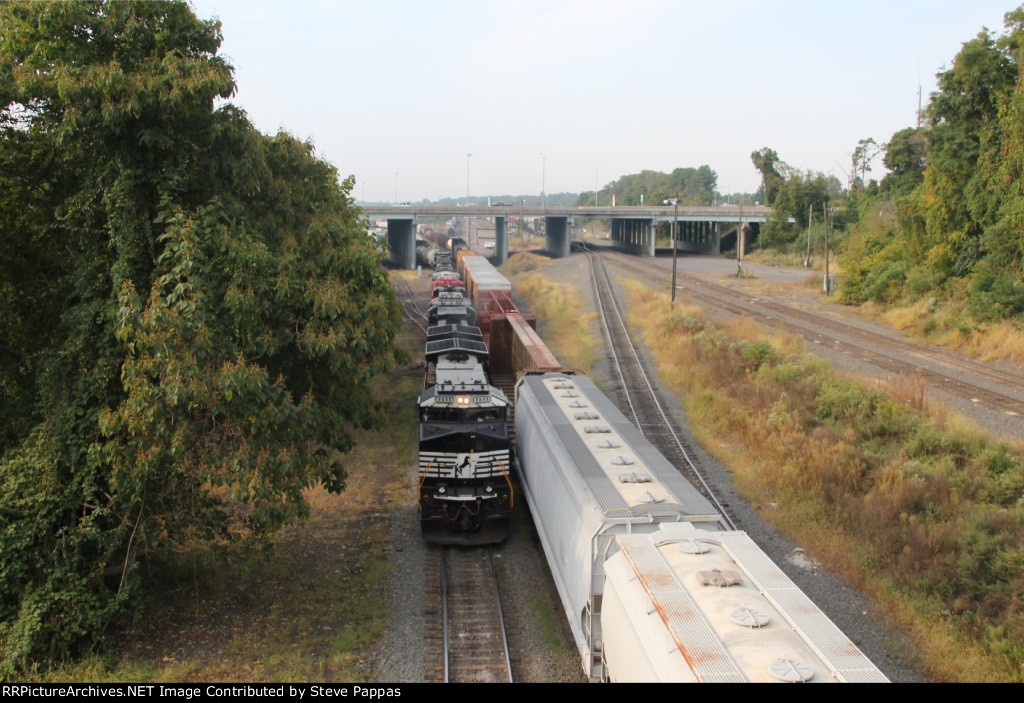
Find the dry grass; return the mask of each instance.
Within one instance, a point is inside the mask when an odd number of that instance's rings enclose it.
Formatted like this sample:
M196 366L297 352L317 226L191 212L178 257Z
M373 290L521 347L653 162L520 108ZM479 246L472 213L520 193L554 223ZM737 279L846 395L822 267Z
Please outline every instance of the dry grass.
M516 276L525 273L543 270L552 264L549 258L528 252L510 254L512 255L498 268L505 276Z
M539 322L538 329L546 343L564 365L589 373L599 357L598 348L599 342L590 329L590 322L596 318L596 312L585 312L585 304L577 289L570 284L554 282L537 273L522 275L515 283L516 288L528 301L532 312Z
M926 395L927 384L921 376L904 374L900 373L894 378L885 382L883 386L884 390L899 403L918 411L925 412L929 410Z
M1024 330L1019 322L1004 320L992 323L972 322L964 311L949 305L937 306L926 301L920 301L907 305L884 307L872 302L861 305L862 312L879 319L895 328L912 334L928 342L957 350L970 357L986 360L1006 359L1020 363L1024 362Z
M766 518L799 541L814 556L867 593L888 618L908 631L932 676L949 681L1020 681L1024 668L1024 447L998 442L952 417L927 415L921 384L913 379L897 379L881 388L837 377L825 361L802 352L800 340L784 334L766 336L749 320L715 327L693 310L670 315L667 297L638 283L623 283L631 302L631 317L657 361L667 384L683 396L697 438L732 469L737 488Z

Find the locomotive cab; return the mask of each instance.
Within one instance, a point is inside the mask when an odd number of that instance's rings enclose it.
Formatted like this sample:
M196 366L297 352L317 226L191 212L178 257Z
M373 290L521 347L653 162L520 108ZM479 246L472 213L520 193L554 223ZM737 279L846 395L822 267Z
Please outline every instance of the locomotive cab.
M418 401L419 423L419 494L423 537L432 543L470 545L500 542L507 533L512 505L508 428L507 423L508 401L502 391L485 383L451 382L451 377L480 364L468 360L453 360L446 356L438 359L435 378L446 379L424 390Z

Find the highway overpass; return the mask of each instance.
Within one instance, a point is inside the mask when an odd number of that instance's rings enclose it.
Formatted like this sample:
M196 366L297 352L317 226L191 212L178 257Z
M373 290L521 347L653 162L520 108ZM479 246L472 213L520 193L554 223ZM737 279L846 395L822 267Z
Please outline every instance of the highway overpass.
M604 218L610 220L612 245L628 253L653 255L655 246L655 224L660 221L679 220L678 247L685 251L719 252L722 224L764 222L771 213L771 208L760 206L679 206L678 211L672 206L612 206L554 207L506 205L479 206L432 205L393 205L389 206L362 206L363 212L370 221L386 220L391 262L409 269L415 267L415 223L416 219L464 217L492 218L495 223L495 254L500 264L508 257L508 240L507 223L511 217L545 217L546 249L556 256L567 256L569 252L570 218Z

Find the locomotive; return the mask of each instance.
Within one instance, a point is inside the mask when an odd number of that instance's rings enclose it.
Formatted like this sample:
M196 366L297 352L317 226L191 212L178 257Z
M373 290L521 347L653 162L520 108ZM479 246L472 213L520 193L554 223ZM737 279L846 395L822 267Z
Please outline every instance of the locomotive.
M419 494L422 535L429 542L440 544L475 545L501 542L507 535L513 499L510 475L510 444L507 417L509 402L503 391L490 384L486 368L488 353L480 328L476 326L476 311L465 295L465 286L454 271L450 256L439 254L437 258L432 300L428 312L429 327L425 354L427 366L423 390L417 400L419 427Z

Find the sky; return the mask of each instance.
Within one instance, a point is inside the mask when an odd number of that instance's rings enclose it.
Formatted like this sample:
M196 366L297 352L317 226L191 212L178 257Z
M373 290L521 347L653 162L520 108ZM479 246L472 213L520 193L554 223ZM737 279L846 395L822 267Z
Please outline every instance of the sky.
M761 182L749 154L767 145L792 167L833 174L845 183L859 139L885 143L895 131L916 125L919 85L925 102L936 86L935 73L949 67L961 46L985 27L998 34L1013 3L982 0L422 0L192 0L197 16L222 21L222 53L234 67L238 91L230 101L246 110L255 127L270 135L281 130L314 144L317 155L333 164L342 176L355 175L354 198L374 203L455 197L592 191L630 173L708 165L717 173L719 192L754 192ZM879 157L868 178L886 173Z

